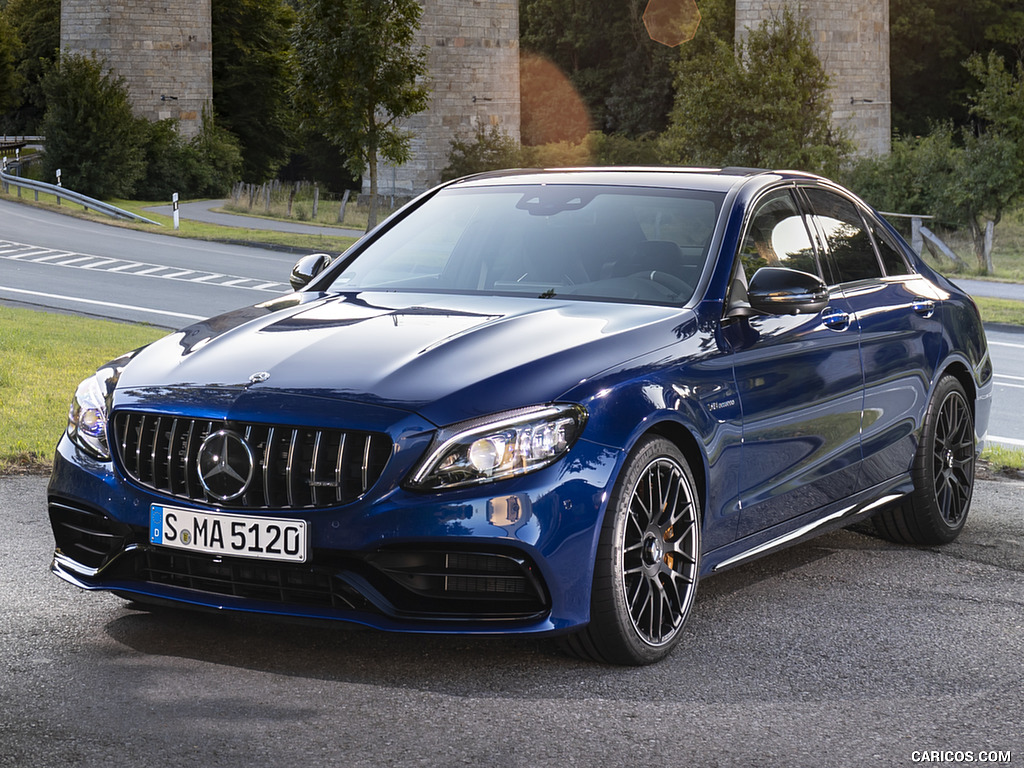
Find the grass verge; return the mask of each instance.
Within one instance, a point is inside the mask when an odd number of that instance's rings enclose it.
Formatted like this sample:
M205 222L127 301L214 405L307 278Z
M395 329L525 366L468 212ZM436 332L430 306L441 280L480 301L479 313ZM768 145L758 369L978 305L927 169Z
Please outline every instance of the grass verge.
M1024 302L1019 301L981 297L973 297L979 309L983 322L988 323L998 323L1024 326Z
M1024 450L998 445L990 445L982 452L982 457L991 472L1000 475L1024 479Z
M68 406L78 383L107 361L165 335L166 331L143 325L134 325L0 306L0 419L0 473L28 469L44 469L48 467L56 442L66 425Z

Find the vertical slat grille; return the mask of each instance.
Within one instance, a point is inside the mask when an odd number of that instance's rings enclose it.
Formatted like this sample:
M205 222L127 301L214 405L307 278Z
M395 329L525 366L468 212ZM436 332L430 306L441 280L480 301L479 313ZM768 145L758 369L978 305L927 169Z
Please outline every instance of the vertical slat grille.
M248 509L296 509L321 507L348 503L363 495L379 478L393 448L388 437L382 434L283 426L197 420L132 412L118 412L114 418L115 442L122 467L133 480L151 489L180 499L225 507ZM215 498L207 492L200 477L200 449L206 437L225 429L245 440L252 452L254 463L251 482L239 497L224 501Z

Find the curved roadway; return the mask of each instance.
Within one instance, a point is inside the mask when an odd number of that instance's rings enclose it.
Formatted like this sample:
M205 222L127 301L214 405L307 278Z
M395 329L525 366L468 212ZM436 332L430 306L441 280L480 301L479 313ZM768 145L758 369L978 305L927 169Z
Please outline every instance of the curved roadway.
M265 300L290 290L286 281L296 255L259 248L194 240L123 228L61 215L50 211L0 200L0 301L148 324L173 329L212 315Z

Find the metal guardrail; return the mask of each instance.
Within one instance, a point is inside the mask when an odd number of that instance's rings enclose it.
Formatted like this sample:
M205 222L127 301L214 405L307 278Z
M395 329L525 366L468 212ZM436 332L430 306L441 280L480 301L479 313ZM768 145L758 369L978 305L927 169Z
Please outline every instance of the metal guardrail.
M44 141L44 137L40 136L14 135L0 135L0 151L11 151L31 145L41 145Z
M0 175L0 179L5 193L9 192L9 186L17 186L19 198L23 187L35 191L37 201L39 191L57 196L58 205L63 199L81 206L87 210L92 210L115 218L139 221L159 226L164 226L157 222L142 216L67 189L63 187L16 176L6 172L7 164L5 159Z

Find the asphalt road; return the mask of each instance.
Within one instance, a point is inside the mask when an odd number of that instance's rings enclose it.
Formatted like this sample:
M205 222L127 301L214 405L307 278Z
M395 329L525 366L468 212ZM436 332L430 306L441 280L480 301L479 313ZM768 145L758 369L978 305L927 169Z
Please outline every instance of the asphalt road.
M348 630L341 624L305 626L252 617L137 610L114 596L82 592L47 573L52 544L45 510L43 477L7 477L0 479L0 760L2 768L159 766L163 767L516 766L913 766L923 751L997 753L996 765L1024 762L1024 518L1020 513L1024 482L979 482L967 528L957 542L944 548L904 549L859 532L841 531L703 581L683 645L660 665L637 669L609 668L563 657L543 640L403 636Z
M176 329L202 318L262 301L289 291L288 276L297 255L272 250L192 240L132 230L84 220L7 201L0 201L0 300L48 309L55 309Z
M993 412L989 427L989 441L1016 448L1024 448L1024 410L1020 406L1024 393L1024 329L1001 325L999 328L990 327L985 330L994 367Z

